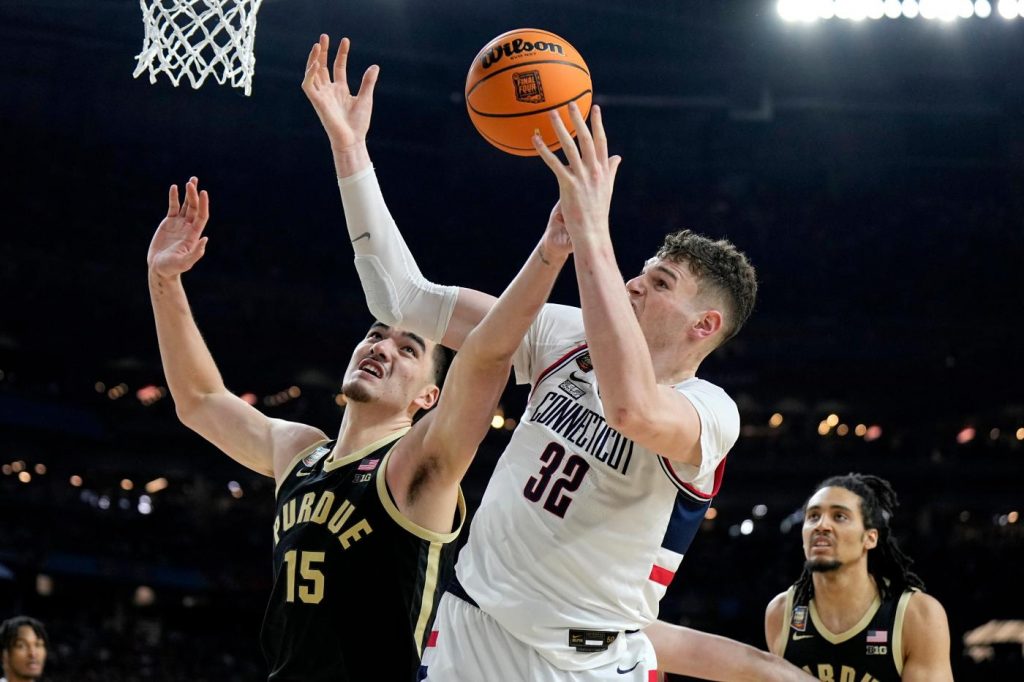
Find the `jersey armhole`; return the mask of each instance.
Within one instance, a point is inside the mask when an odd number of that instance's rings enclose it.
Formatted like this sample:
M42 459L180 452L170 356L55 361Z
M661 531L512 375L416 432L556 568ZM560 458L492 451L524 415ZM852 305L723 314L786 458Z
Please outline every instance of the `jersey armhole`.
M904 661L904 656L902 640L904 621L909 600L915 591L911 589L906 591L901 595L897 605L894 622L893 645L893 659L898 673L902 676Z
M789 639L789 632L791 625L795 587L790 587L787 591L784 606L784 617L781 630L776 641L776 646L779 651L778 656L783 658Z
M386 469L393 451L392 447L385 456L377 472L376 489L382 505L393 521L406 531L419 538L433 543L446 544L450 543L456 539L462 530L466 517L466 504L461 486L458 487L457 507L458 525L451 533L439 533L420 526L408 518L399 510L392 497L386 482Z

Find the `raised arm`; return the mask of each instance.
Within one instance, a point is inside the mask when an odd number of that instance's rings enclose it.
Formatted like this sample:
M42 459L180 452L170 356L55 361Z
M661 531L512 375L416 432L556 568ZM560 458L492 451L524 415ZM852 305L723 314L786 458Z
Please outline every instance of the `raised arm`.
M482 321L469 335L453 362L436 409L415 426L399 445L404 462L406 482L418 481L422 486L413 499L409 499L403 509L404 513L450 521L454 494L489 427L497 403L508 380L512 357L547 298L558 275L571 252L571 246L558 205L555 205L544 236L520 271Z
M613 185L620 158L609 156L600 107L594 106L591 113L592 131L588 130L579 108L573 102L569 108L577 132L578 148L557 114L551 117L568 163L564 164L535 136L534 147L557 178L567 229L572 239L584 324L596 374L602 389L601 397L608 423L620 433L665 457L698 466L701 461L699 442L701 425L697 411L689 400L670 387L658 384L647 342L637 320L616 261L609 230L609 212Z
M779 657L738 641L661 621L656 621L643 630L656 649L659 671L722 682L807 682L816 679Z
M922 592L917 592L909 599L905 616L902 639L904 652L904 664L901 678L903 682L952 682L953 678L950 657L950 638L948 622L944 609L936 599Z
M201 236L209 216L209 198L206 191L199 192L197 179L192 177L187 185L184 205L180 204L177 185L170 187L168 201L168 212L153 237L147 258L149 286L162 362L167 382L180 420L241 464L261 474L277 477L295 453L326 436L314 427L269 418L226 389L221 376L192 316L181 278L204 254L208 237Z
M423 277L385 203L373 169L366 143L373 105L373 93L380 67L372 65L365 72L357 95L353 95L348 86L347 67L350 45L349 38L342 38L333 66L333 77L327 65L330 38L322 34L310 51L302 86L329 137L350 238L355 254L355 263L371 313L383 323L403 328L457 349L494 303L495 297L474 290L434 284Z

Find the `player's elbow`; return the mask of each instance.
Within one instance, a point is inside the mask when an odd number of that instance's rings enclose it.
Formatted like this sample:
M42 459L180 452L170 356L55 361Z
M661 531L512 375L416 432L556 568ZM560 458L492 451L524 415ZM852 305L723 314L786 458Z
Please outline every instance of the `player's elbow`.
M647 432L651 427L651 422L643 410L628 404L606 405L605 416L609 426L619 433L636 441L638 436Z

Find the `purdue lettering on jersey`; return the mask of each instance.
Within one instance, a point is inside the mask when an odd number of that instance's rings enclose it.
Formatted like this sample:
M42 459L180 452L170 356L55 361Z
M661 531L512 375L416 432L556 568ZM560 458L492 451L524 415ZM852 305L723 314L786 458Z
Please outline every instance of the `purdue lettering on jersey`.
M275 579L260 638L270 671L270 682L350 682L374 679L413 680L440 595L453 570L455 541L466 511L461 494L452 533L440 534L418 527L401 514L386 487L385 473L391 447L406 430L402 430L341 459L328 460L334 442L315 445L296 456L277 490L277 508L273 529ZM383 641L389 652L387 657L374 656Z
M914 591L908 590L897 597L877 598L860 621L844 633L834 634L826 629L818 616L813 599L807 604L794 604L795 588L791 587L787 593L783 631L784 640L782 652L783 657L823 682L896 682L900 681L903 664L902 645L902 625L907 603Z

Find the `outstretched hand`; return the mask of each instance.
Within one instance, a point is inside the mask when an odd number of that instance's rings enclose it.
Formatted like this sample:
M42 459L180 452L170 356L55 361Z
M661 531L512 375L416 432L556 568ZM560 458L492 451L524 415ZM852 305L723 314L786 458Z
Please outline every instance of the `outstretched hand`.
M347 78L347 62L350 49L350 39L342 38L333 66L333 81L327 66L327 57L329 49L329 36L322 34L318 43L314 44L308 57L302 89L318 114L335 150L344 150L365 142L371 119L374 87L379 73L379 66L371 65L363 75L358 95L353 95L349 88Z
M173 277L190 270L199 259L204 255L208 237L203 237L202 233L209 217L209 197L207 191L198 191L198 179L192 176L186 185L184 205L180 204L177 185L172 185L169 190L167 214L158 227L150 245L147 260L150 270L163 277Z
M595 105L591 113L592 131L588 129L579 107L574 102L569 104L569 113L575 127L579 147L566 128L557 111L551 111L552 123L568 163L564 164L544 143L539 134L533 136L534 147L543 160L554 173L559 185L561 211L566 229L578 247L579 240L608 233L608 218L615 177L621 160L621 156L608 157L608 147L599 107Z

